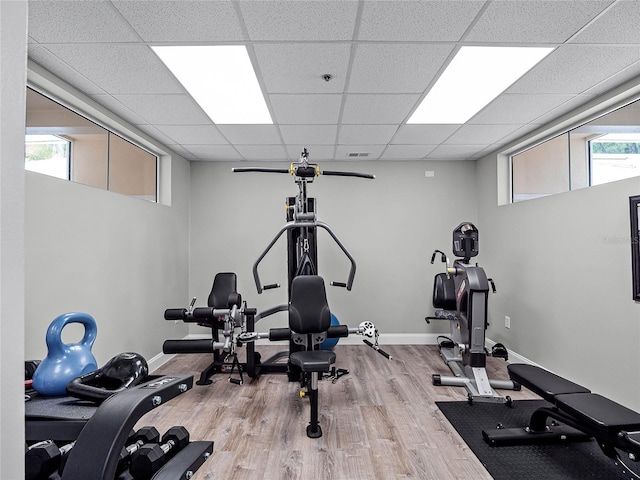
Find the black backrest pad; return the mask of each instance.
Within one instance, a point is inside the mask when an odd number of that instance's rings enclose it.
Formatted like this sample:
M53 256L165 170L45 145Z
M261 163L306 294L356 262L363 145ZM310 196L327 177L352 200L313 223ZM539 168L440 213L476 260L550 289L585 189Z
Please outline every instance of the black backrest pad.
M597 394L583 394L576 394L558 395L556 398L556 405L562 410L577 418L580 422L586 424L593 429L598 429L609 434L614 434L620 430L635 431L640 430L640 414L621 405L607 398Z
M291 291L291 297L289 309L289 326L293 332L305 334L325 332L331 326L331 314L327 302L324 281L322 277L315 275L302 275L294 278L292 282Z
M433 290L433 307L448 310L456 310L456 303L455 286L453 277L448 277L446 273L440 273L435 276Z
M208 306L217 309L224 309L229 308L228 302L230 293L236 293L237 289L237 278L235 273L219 273L215 276L211 292L208 298Z
M556 395L573 393L589 393L590 390L539 367L527 364L511 364L507 366L509 375L512 380L533 391L549 402L554 403L554 398Z

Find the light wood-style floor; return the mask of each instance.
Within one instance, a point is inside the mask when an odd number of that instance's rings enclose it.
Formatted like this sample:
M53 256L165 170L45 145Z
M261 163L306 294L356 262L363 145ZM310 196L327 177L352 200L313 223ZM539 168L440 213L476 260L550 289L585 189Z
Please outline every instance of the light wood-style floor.
M367 346L339 345L335 349L338 367L348 369L350 373L333 383L327 380L319 381L320 423L324 433L320 439L308 439L305 431L309 418L308 400L299 397L299 383L287 381L287 375L267 374L252 380L245 376L244 385L229 384L227 375L219 374L213 376L214 383L208 386L194 385L193 389L143 417L137 425L152 424L162 432L174 425L183 425L189 430L192 440L211 440L215 442L213 455L198 471L192 480L215 479L347 479L351 480L412 478L419 479L487 479L491 477L437 408L435 401L466 400L466 389L456 387L436 387L431 384L431 373L450 374L435 346L411 345L381 346L394 357L391 362ZM160 374L195 374L195 381L210 361L210 355L178 355L153 373ZM506 378L506 362L489 357L487 369L491 378ZM284 348L275 345L257 346L263 359ZM537 397L524 389L520 392L502 391L514 399Z

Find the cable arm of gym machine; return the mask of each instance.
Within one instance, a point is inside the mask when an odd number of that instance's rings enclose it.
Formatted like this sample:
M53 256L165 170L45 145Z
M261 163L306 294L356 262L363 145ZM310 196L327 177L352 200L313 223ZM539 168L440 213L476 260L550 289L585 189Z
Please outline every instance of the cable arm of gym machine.
M318 227L326 230L349 260L351 265L347 283L337 282L331 282L331 285L345 287L349 291L351 290L355 275L356 269L356 265L355 260L337 236L328 225L320 221L306 222L300 222L292 221L287 223L282 227L255 262L253 266L253 274L258 294L261 294L265 288L261 283L258 268L260 263L282 235L286 231L298 228L310 228Z

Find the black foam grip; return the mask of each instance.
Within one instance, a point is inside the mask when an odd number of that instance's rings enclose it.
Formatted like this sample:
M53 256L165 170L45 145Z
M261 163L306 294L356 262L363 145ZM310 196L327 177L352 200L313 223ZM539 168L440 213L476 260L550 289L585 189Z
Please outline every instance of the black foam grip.
M213 353L214 351L211 339L177 339L175 340L166 340L163 344L163 353L167 354L190 353Z
M348 337L349 333L349 330L347 325L337 325L335 326L331 326L327 331L327 338L337 338Z
M183 308L175 308L171 309L166 309L164 314L164 318L167 320L182 320L186 317L187 313L187 310Z
M321 175L330 176L339 176L356 177L370 179L375 179L375 175L355 172L334 171L330 171L324 170Z
M193 317L198 320L210 320L208 321L214 320L214 309L210 307L198 307L193 310Z
M288 328L271 328L269 331L269 340L273 341L284 340L289 340L291 337L291 330Z

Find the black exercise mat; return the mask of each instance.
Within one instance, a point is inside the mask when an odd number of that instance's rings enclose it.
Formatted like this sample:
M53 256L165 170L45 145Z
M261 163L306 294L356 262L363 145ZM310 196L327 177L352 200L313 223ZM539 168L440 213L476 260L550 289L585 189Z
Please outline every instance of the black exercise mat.
M435 402L439 408L495 480L579 479L625 479L638 478L620 465L604 455L595 441L574 442L567 444L543 445L527 445L492 447L485 442L482 436L482 430L493 430L500 424L507 428L526 426L531 414L535 409L549 404L542 400L514 400L512 409L500 404L475 402L472 406L467 402ZM640 465L629 460L625 455L623 460L636 474L640 474Z
M30 400L25 402L25 417L30 418L37 417L41 418L78 420L82 420L91 418L98 407L95 403L90 402L67 396L48 397L42 396L36 396Z

